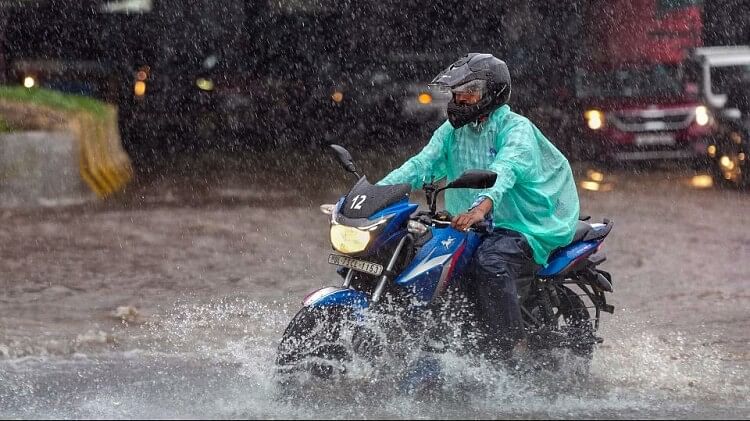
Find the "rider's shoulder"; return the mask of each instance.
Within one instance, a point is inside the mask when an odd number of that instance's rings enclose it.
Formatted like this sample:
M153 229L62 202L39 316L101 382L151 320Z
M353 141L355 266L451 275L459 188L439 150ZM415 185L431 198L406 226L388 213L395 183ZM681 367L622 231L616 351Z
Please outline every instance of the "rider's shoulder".
M493 123L503 130L533 127L533 123L526 117L511 110L507 104L494 112L490 117Z
M446 121L437 128L433 133L433 138L438 138L441 140L447 140L454 133L455 129L447 119Z

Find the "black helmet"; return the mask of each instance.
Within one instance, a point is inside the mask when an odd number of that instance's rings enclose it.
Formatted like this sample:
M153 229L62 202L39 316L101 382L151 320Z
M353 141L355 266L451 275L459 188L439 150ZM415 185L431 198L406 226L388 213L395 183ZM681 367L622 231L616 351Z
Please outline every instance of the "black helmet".
M481 92L481 99L476 104L468 105L459 105L454 99L448 104L447 113L450 122L455 128L459 128L488 114L505 104L509 100L511 89L511 79L506 63L490 54L470 53L452 64L433 79L430 85L453 92L465 89Z

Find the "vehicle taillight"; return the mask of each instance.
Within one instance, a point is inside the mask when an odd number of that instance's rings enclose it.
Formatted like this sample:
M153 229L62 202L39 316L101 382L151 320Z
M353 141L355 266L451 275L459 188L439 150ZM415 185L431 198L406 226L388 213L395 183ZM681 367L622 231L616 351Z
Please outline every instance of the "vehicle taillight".
M135 75L135 79L133 87L133 94L137 97L142 97L146 95L147 89L147 80L149 76L150 71L150 67L146 65L140 67L137 71Z

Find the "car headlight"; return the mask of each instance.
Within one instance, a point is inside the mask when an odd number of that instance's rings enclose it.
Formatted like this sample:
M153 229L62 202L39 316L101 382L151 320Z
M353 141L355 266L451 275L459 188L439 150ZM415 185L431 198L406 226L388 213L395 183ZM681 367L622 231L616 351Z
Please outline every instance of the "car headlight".
M212 91L214 88L214 83L212 80L205 78L198 78L196 81L196 85L200 90L207 91Z
M361 230L360 229L348 226L335 224L331 226L330 235L331 243L334 249L344 254L357 253L365 250L370 240L370 232Z
M587 123L587 125L590 129L595 130L602 128L604 121L604 113L598 110L589 110L584 113L584 117Z
M26 76L23 81L23 85L24 87L29 89L33 88L36 84L36 81L34 77L32 76Z
M710 115L707 107L703 106L698 106L695 110L695 120L698 125L703 126L707 125L710 120Z

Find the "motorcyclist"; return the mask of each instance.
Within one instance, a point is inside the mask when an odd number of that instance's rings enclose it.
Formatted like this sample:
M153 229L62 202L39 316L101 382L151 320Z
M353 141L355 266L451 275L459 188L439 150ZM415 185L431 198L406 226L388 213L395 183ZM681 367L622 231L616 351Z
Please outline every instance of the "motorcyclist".
M579 213L579 203L574 179L568 161L528 119L511 111L507 104L511 91L511 79L506 63L490 54L471 53L461 58L437 75L429 85L452 92L452 99L447 108L448 120L437 129L424 149L381 180L378 184L409 183L416 190L432 180L446 179L449 183L467 169L483 169L498 173L494 187L484 190L457 189L445 191L446 210L453 215L452 226L460 231L486 219L492 219L493 231L483 237L468 270L467 281L461 287L475 307L477 316L484 334L480 345L487 358L501 360L528 349L515 282L522 275L532 273L546 263L552 250L570 243L574 235Z

